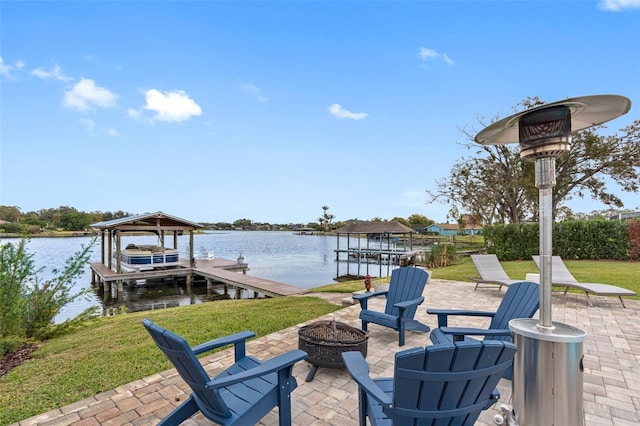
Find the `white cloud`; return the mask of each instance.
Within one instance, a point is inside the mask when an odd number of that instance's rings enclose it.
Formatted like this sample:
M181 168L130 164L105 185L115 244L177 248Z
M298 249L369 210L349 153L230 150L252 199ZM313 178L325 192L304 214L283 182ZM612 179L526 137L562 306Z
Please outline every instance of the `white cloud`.
M5 65L3 60L1 56L0 59L0 75L2 75L8 77L10 74L10 72L13 67L10 65Z
M424 63L429 60L440 60L444 61L447 65L453 65L454 63L452 59L446 54L440 53L433 49L422 47L420 46L418 55Z
M262 90L256 86L250 83L246 83L241 86L241 87L244 92L249 94L255 97L258 101L263 102L267 102L268 98L262 94Z
M601 0L597 7L603 10L616 12L627 9L640 9L640 0Z
M11 75L14 70L18 70L19 71L23 69L25 65L23 61L18 59L14 65L5 64L3 59L0 55L0 75L9 78L13 76Z
M162 92L156 89L152 89L145 92L146 104L141 108L155 112L154 116L150 118L144 117L143 111L131 109L128 112L130 116L138 121L152 123L156 121L173 122L181 122L202 114L202 109L194 100L189 97L187 93L181 90Z
M67 76L63 73L61 68L56 64L50 71L46 71L41 68L37 68L32 71L31 70L31 74L36 76L42 79L52 79L60 81L69 81L73 80L71 77Z
M108 129L108 134L113 137L116 137L120 135L120 133L115 129L112 128Z
M420 50L419 55L423 61L429 58L437 58L439 54L438 53L438 52L432 49L421 47L420 46Z
M143 118L142 111L133 109L129 108L131 109L128 109L128 115L135 120L140 122L144 121Z
M366 118L369 114L362 112L358 113L354 113L349 111L344 108L339 104L333 104L327 108L331 114L337 118L342 119L347 119L360 120Z
M117 95L104 88L97 86L93 80L83 78L79 82L75 84L71 90L65 92L63 103L64 106L81 111L85 111L93 107L108 108L116 106Z

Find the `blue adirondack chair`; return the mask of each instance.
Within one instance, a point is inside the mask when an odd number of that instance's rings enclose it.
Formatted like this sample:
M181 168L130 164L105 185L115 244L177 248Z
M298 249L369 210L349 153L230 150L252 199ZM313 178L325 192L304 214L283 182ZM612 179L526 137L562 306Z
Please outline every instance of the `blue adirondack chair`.
M430 328L414 319L417 308L424 300L422 294L429 277L429 273L422 269L411 267L404 267L393 270L388 291L366 293L352 296L360 303L361 311L359 317L362 321L362 329L366 331L369 322L392 328L399 332L399 346L403 346L405 342L405 329L428 332ZM370 297L386 296L386 304L384 312L369 310L367 302Z
M342 354L346 367L359 388L359 424L365 426L367 417L372 426L379 425L473 425L482 411L494 404L501 397L496 387L504 371L510 366L517 347L511 342L471 340L473 341L449 342L424 348L415 348L399 352L395 356L394 378L371 379L366 361L359 352L346 352Z
M178 425L199 411L209 420L222 425L243 425L254 424L277 406L279 407L279 425L291 425L291 405L290 394L298 385L292 374L293 365L307 356L306 352L297 349L263 362L245 354L245 341L256 334L248 331L220 338L191 348L185 339L155 324L148 319L144 319L143 323L157 345L173 364L184 381L190 386L192 393L188 399L161 421L160 425ZM235 345L235 363L213 379L207 374L196 355L231 344Z
M508 287L498 308L495 312L462 310L427 309L427 313L438 315L438 328L431 331L430 339L435 344L452 341L465 340L469 336L484 336L484 340L495 340L512 341L511 332L508 326L510 320L516 318L532 318L539 307L539 284L524 281L512 284ZM448 327L448 316L475 316L490 317L491 321L488 329L461 327ZM505 372L505 378L512 379L512 367Z

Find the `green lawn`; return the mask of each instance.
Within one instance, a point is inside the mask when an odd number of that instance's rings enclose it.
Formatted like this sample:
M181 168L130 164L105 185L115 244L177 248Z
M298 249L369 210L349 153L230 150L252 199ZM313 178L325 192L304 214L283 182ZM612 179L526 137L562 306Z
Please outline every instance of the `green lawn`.
M0 424L4 425L19 421L83 399L170 368L170 364L166 358L157 348L141 323L142 318L149 318L161 325L185 337L192 346L243 330L252 330L259 337L335 311L340 307L316 297L281 297L261 300L232 300L136 313L91 320L73 332L44 342L38 350L33 353L33 358L11 371L0 380Z
M640 295L640 262L622 261L600 261L564 260L566 266L578 281L610 284L633 290ZM469 256L460 258L457 264L442 268L436 268L432 270L432 278L459 281L471 281L468 277L479 275ZM506 273L513 279L520 279L524 280L527 273L540 273L532 259L527 261L515 261L501 262ZM318 287L313 291L330 292L341 292L348 293L365 289L363 280L358 280ZM380 280L388 282L388 278Z
M564 260L565 265L578 281L585 282L610 284L628 289L640 294L640 262L622 261L612 261ZM463 281L470 281L469 276L476 276L477 272L470 258L466 257L461 259L460 263L444 268L433 269L433 278ZM515 261L501 262L504 269L511 279L525 279L526 273L540 273L532 259L525 261Z

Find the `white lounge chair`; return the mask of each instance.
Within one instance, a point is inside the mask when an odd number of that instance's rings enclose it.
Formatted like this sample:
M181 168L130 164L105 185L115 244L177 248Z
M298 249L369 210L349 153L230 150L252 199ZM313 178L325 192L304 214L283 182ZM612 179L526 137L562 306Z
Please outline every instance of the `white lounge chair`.
M500 290L503 285L508 286L514 283L524 281L522 280L511 280L502 267L499 260L495 254L485 254L483 255L471 255L472 260L480 276L467 277L476 282L475 291L479 286L479 284L485 284L498 285Z
M585 293L589 306L593 306L592 302L589 296L590 293L600 296L617 296L625 309L626 307L621 296L636 296L636 292L620 287L608 284L594 283L584 283L577 281L567 268L560 256L552 256L552 286L565 287L564 294L566 294L570 287L581 290ZM532 256L535 263L540 269L540 256Z

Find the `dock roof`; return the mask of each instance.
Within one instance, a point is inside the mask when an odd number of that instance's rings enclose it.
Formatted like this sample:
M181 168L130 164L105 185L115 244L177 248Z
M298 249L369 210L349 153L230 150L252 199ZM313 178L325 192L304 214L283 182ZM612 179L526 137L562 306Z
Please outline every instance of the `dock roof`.
M154 213L148 213L121 218L95 223L89 226L94 228L111 230L115 229L136 230L148 230L152 228L157 229L176 229L191 230L204 227L200 224L183 219L160 212Z
M407 234L416 233L417 231L398 222L394 221L356 221L337 229L335 232L339 234Z

